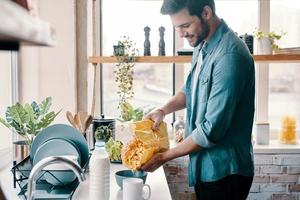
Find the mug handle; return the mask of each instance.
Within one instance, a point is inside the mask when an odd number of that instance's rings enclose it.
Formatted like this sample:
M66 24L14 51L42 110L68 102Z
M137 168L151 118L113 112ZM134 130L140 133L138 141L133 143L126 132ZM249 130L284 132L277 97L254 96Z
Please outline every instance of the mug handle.
M143 197L144 200L149 200L151 196L151 189L149 185L147 184L143 184L143 188L146 187L148 188L148 196L145 198Z

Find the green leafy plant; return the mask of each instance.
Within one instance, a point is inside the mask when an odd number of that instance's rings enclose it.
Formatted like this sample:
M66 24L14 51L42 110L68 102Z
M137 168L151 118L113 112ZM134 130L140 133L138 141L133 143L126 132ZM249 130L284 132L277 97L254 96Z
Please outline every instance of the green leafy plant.
M109 155L110 160L113 161L121 162L121 152L123 145L123 143L121 141L115 140L111 137L108 141L108 142L105 143L105 148Z
M110 125L106 126L107 125L103 125L98 127L97 128L95 132L95 135L96 139L100 140L104 140L102 141L107 142L113 135L113 131L111 126Z
M129 121L133 118L128 116L131 115L132 111L130 110L132 107L129 102L133 98L134 94L133 85L133 79L135 62L136 58L139 54L138 49L134 48L134 43L127 36L123 36L118 42L118 46L123 48L119 49L117 54L115 54L116 58L117 58L118 62L115 67L114 73L115 75L115 80L117 84L118 88L118 89L117 93L119 97L119 101L118 108L120 110L122 121ZM121 53L120 54L120 49L122 49ZM132 109L135 110L137 109Z
M127 121L138 121L142 120L143 116L144 116L144 112L142 108L138 107L139 108L133 108L133 106L129 103L125 102L120 105L121 111L121 117L120 121L124 122Z
M5 119L0 118L0 122L5 126L25 138L28 145L30 145L37 134L43 129L50 125L55 118L60 112L55 113L54 111L48 112L52 104L52 97L48 97L39 104L34 101L30 104L21 105L20 103L16 103L15 105L7 107L5 115Z
M283 36L287 34L286 32L282 32L281 34L278 34L273 31L267 33L257 29L255 29L255 31L253 33L255 38L259 40L263 39L264 38L268 38L270 41L272 45L272 49L275 50L276 50L280 47L276 44L276 41L279 41L282 37Z

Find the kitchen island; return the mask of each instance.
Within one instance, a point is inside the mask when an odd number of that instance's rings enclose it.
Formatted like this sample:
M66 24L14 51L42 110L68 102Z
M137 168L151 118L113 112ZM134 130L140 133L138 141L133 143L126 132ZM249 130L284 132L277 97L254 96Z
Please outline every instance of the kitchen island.
M157 199L172 200L171 196L166 179L164 171L162 167L161 167L152 173L148 173L146 184L150 185L151 189L151 199L155 200ZM17 196L20 188L13 189L13 177L11 171L10 173L11 166L7 166L0 171L0 183L3 190L7 199L9 200L22 199ZM122 164L110 164L110 200L122 200L122 192L116 182L114 174L116 171L126 169ZM89 173L86 173L87 180L80 184L76 190L74 194L72 199L77 200L89 200ZM101 199L101 197L98 198Z

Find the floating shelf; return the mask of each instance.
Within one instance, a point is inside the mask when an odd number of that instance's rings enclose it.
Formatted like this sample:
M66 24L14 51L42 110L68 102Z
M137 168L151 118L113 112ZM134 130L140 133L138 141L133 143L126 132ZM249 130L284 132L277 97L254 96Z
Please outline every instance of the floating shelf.
M140 56L136 58L136 63L187 63L191 61L191 56ZM117 63L117 61L116 57L112 56L93 56L89 58L89 62L92 63Z
M11 49L17 48L19 44L32 45L51 46L55 45L55 31L52 26L48 23L36 17L31 16L27 10L15 3L11 1L7 0L0 0L0 17L1 21L0 26L0 49L6 49L13 48Z
M190 56L139 56L141 57L137 57L136 63L187 63L191 62L192 57ZM288 63L286 62L293 63L300 62L300 54L276 54L274 55L253 55L255 62L263 62ZM89 58L89 63L97 64L98 63L117 63L117 61L116 57L112 56L92 56L90 57Z

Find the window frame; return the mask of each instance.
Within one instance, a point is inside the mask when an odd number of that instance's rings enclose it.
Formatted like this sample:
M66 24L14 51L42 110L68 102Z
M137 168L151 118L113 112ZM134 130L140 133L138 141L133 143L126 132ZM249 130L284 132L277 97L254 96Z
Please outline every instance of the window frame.
M253 125L260 123L269 122L269 63L255 63L256 69L256 104L256 111ZM270 13L271 5L270 0L260 1L258 0L258 29L266 32L270 32ZM173 74L172 72L173 80L172 84L173 90L173 95L181 89L181 87L184 83L184 76L181 75L184 74L184 64L173 63ZM173 55L177 54L176 53L176 49L183 48L184 44L183 39L179 38L178 34L175 34L175 29L173 29L174 42L173 45ZM101 5L102 0L99 0L100 10L100 18L97 18L99 24L100 22L99 35L102 36L102 24ZM100 91L100 96L102 97L103 87L102 89L103 84L102 82L97 86ZM176 112L173 116L173 122L176 114L184 115L184 110ZM103 81L102 74L102 64L100 64L100 80ZM103 102L102 98L100 98L100 113L102 112ZM102 56L101 52L102 46L98 42L100 51L100 56ZM275 131L270 130L270 134Z

